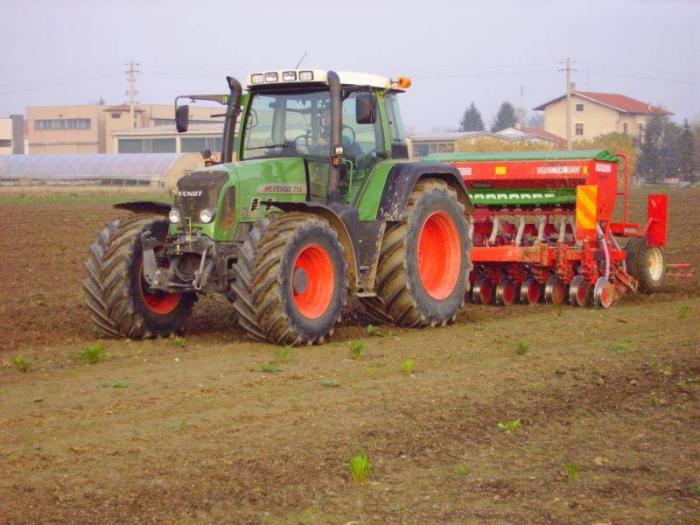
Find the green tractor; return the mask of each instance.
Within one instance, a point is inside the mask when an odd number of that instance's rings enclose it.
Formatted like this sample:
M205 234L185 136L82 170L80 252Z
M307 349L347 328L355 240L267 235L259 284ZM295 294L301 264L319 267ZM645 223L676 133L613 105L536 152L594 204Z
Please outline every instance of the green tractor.
M118 204L116 208L133 212L128 218L108 224L91 247L84 287L93 321L108 335L134 338L165 337L182 330L199 294L223 293L231 300L240 326L251 338L290 345L322 343L331 336L350 293L359 299L371 319L406 327L440 326L453 321L460 310L469 285L471 235L467 216L473 209L458 170L443 163L409 162L397 97L411 85L405 76L394 81L372 75L318 70L287 70L250 74L244 89L236 79L227 77L230 94L177 97L175 103L178 132L188 128L189 105L178 105L181 99L216 101L226 106L221 157L207 167L179 179L172 204L141 202Z

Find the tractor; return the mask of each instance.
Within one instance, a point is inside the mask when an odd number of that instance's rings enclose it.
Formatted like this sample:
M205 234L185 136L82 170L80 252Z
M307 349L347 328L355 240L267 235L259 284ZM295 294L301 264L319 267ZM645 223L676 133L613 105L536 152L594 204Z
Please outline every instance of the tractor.
M180 133L188 130L189 104L202 99L225 105L221 157L179 179L172 203L132 202L114 206L134 213L108 224L91 247L83 285L93 321L107 335L132 338L167 337L182 330L200 294L222 293L230 300L240 327L253 339L288 345L318 344L331 337L349 296L355 295L371 319L404 327L441 326L454 321L464 302L469 286L471 238L469 216L474 210L459 169L447 163L409 161L397 96L411 86L408 77L393 80L367 74L314 70L280 70L249 74L244 84L229 76L227 95L186 95L175 99L176 126Z

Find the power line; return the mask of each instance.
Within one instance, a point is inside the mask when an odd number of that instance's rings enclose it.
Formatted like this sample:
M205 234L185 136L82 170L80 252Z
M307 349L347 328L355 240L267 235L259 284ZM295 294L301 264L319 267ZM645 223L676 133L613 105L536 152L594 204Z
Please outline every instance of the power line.
M45 84L38 86L27 88L6 90L4 91L0 91L0 95L19 93L41 90L54 87L59 87L81 83L88 82L94 80L121 75L121 73L108 73L106 74L98 75L86 78L63 82L50 84Z

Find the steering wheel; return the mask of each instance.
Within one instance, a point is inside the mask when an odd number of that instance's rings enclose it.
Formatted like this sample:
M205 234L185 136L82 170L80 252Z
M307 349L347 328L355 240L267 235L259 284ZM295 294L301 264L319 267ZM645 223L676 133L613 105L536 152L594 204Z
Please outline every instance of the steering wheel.
M299 151L299 142L303 139L306 150L310 150L310 144L311 134L308 132L294 138L292 142L294 146L295 150Z
M356 143L356 134L354 129L349 126L343 123L341 133L341 138L343 134L342 131L346 129L349 130L352 136L351 139L352 144Z

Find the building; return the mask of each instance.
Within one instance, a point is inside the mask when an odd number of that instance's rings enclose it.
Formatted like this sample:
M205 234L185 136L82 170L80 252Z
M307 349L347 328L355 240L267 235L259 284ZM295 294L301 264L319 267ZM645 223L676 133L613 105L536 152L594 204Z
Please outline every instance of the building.
M200 152L207 149L215 153L221 152L222 142L223 126L217 122L212 122L205 124L199 123L190 125L187 132L183 134L178 133L173 125L164 125L142 128L120 130L112 132L112 151L118 153L177 153Z
M600 135L615 132L639 138L649 120L656 115L673 115L662 108L620 94L574 91L572 97L572 109L571 136L573 141L592 139ZM544 131L566 138L566 96L562 95L533 109L544 112Z
M11 118L0 118L0 155L8 155L12 154L13 148L13 129L12 122L13 122Z
M148 128L156 126L174 125L174 105L134 105L133 116L130 104L114 105L37 106L26 108L26 118L29 154L62 153L110 153L115 152L114 134L122 130ZM194 124L222 121L213 115L222 113L220 108L190 106L190 122Z
M450 153L455 152L458 141L472 142L484 138L503 141L504 147L510 143L525 141L528 142L542 144L543 148L556 147L560 146L562 142L561 138L542 129L532 128L518 128L512 127L493 133L485 131L469 132L452 131L429 134L414 134L407 137L410 158L419 159L433 153Z

